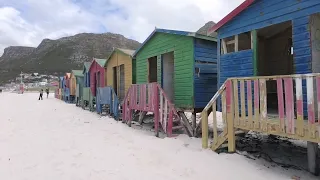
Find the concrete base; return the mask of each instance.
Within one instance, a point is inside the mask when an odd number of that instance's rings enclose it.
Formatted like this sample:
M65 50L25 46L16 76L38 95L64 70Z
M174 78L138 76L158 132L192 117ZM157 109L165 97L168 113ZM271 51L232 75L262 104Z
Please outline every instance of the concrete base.
M308 168L309 172L317 176L319 175L319 166L318 162L319 148L317 143L309 142L307 142L308 161Z

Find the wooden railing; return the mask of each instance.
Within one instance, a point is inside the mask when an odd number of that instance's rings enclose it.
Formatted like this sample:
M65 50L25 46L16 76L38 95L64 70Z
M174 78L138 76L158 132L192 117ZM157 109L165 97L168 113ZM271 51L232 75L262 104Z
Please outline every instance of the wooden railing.
M208 104L202 113L202 129L203 147L208 148L208 111L212 108L213 120L213 140L212 149L216 150L222 143L228 139L228 148L230 152L235 151L235 129L250 130L291 138L304 140L317 143L320 142L319 128L320 108L320 74L305 74L301 75L265 76L258 77L238 78L229 78ZM222 129L222 133L218 135L217 122L217 118L215 115L218 96L221 96L222 122L225 125Z
M142 112L154 112L154 122L155 132L158 137L159 131L159 123L160 123L162 130L166 133L168 137L172 137L174 129L181 128L181 126L174 126L174 122L180 122L181 118L176 110L174 106L167 97L165 93L160 86L156 83L151 83L147 84L135 84L130 87L123 101L123 106L122 104L123 112L123 116L122 120L128 124L131 124L133 113L133 109Z

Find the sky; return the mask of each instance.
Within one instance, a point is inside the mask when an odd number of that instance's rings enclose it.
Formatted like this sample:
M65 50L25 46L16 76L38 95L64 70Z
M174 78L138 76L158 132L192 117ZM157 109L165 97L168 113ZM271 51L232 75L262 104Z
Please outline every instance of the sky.
M190 31L196 31L208 21L212 21L217 22L245 0L0 0L0 56L6 46L29 46L36 47L44 38L55 39L62 37L84 32L99 33L109 32L121 34L128 38L143 42L154 29L155 27L160 28Z

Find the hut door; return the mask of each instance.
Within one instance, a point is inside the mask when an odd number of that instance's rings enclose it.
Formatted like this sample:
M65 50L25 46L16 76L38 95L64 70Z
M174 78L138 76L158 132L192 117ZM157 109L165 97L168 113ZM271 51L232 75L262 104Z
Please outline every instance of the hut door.
M120 70L120 79L119 77L120 81L119 83L120 85L120 96L119 94L120 99L123 99L125 95L125 71L123 63L122 66L121 64L119 68Z
M167 96L172 103L174 103L174 56L173 52L162 55L164 56L163 57L163 62L162 60L163 66L162 72L163 78L162 80L163 88Z
M117 67L115 67L117 66L113 67L113 85L114 91L116 94L117 96L118 94L118 90L117 92L118 87L117 78L118 80L117 75Z
M149 58L148 61L148 77L149 83L156 82L157 82L157 57L151 57L153 58Z
M100 84L100 72L97 72L96 75L96 87L101 87Z

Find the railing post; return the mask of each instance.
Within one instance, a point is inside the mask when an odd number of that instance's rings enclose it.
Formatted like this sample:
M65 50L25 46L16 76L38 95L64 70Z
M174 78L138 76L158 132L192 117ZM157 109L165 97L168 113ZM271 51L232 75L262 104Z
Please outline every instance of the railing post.
M236 149L235 144L235 139L234 122L234 110L233 93L233 88L232 81L230 80L228 80L226 84L226 102L227 118L228 140L228 152L235 152Z
M159 101L158 88L157 84L153 84L153 89L154 95L153 93L154 108L153 106L154 110L154 117L155 135L157 137L159 137Z
M202 147L203 148L205 149L208 148L208 114L207 110L204 110L202 113L201 117L202 121ZM219 138L217 137L212 137L215 138Z
M173 111L172 107L170 107L168 122L167 130L165 131L167 131L167 135L168 137L172 137L172 133L173 123Z

